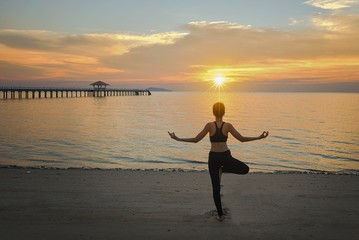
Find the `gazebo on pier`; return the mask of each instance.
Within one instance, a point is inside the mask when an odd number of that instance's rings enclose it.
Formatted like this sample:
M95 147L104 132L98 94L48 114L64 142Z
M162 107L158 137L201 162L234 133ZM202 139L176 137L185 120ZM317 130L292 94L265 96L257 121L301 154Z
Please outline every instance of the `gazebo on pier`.
M93 86L93 96L97 97L106 96L107 93L108 95L108 90L107 92L106 88L109 84L106 83L102 81L99 81L95 82L91 84L89 84Z
M99 81L95 82L89 85L93 86L93 92L94 96L98 97L105 96L106 96L107 90L106 92L106 88L109 84L106 83L102 81Z
M99 81L95 82L89 85L92 85L94 89L94 90L98 91L101 90L105 90L106 88L109 84L106 83L102 81Z

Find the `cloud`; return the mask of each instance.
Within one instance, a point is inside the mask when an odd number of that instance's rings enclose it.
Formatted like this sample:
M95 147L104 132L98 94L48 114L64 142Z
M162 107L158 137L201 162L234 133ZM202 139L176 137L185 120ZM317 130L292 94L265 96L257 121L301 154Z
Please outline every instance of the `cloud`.
M306 4L311 5L313 6L324 9L328 9L333 10L337 9L348 8L359 4L359 1L357 0L309 0L303 3Z
M350 15L328 14L322 14L320 13L315 15L312 19L312 21L313 25L329 32L339 32L346 33L354 35L354 38L357 34L356 33L359 28L359 15Z
M33 77L37 78L40 77L40 79L43 75L43 72L40 70L36 68L26 66L17 64L10 63L5 61L0 61L0 68L1 78L4 79L10 79L15 75L20 79L28 79L32 79Z
M325 15L321 15L317 21L330 19L340 26L346 26L346 33L338 33L317 27L307 30L282 31L274 29L260 29L225 23L208 23L204 22L187 24L183 28L190 33L171 45L144 46L132 49L129 53L119 56L109 56L100 60L109 67L122 66L126 69L137 78L142 78L146 75L150 78L163 78L170 76L179 80L191 81L195 80L212 79L217 75L224 75L235 81L266 79L276 79L287 78L291 75L307 78L313 76L321 81L325 80L332 81L342 77L352 80L358 79L359 48L357 44L359 36L355 29L357 17L353 18Z
M128 52L132 47L145 46L156 44L172 44L176 39L180 38L183 34L173 32L148 35L111 34L95 34L69 35L61 34L48 31L28 30L0 30L0 43L8 47L20 49L24 49L56 52L76 54L76 53L94 56L97 52L101 54L114 54L112 53L120 54ZM117 49L121 51L116 52Z
M357 30L359 26L359 15L329 14L321 14L313 15L311 28L285 30L270 28L258 28L225 22L191 22L181 27L181 32L171 32L148 35L122 34L94 34L68 35L45 31L0 30L0 68L4 69L11 64L13 70L0 78L17 80L26 78L26 74L18 75L15 68L32 69L28 74L29 78L77 81L106 80L112 83L168 83L172 84L202 82L220 75L233 82L270 82L291 79L290 84L321 84L345 81L350 82L359 81L359 34Z
M99 59L111 55L117 56L128 53L133 48L143 46L162 45L173 44L175 40L182 37L185 33L164 33L148 35L112 34L94 34L72 35L61 34L49 31L27 30L0 30L0 60L4 66L6 62L20 67L36 69L43 74L36 74L36 78L61 78L82 79L101 77L107 77L106 74L112 76L117 73L121 73L125 71L119 66L108 67L100 63ZM13 76L5 75L0 76L0 79L17 79L20 77L14 72ZM35 76L29 76L30 79Z

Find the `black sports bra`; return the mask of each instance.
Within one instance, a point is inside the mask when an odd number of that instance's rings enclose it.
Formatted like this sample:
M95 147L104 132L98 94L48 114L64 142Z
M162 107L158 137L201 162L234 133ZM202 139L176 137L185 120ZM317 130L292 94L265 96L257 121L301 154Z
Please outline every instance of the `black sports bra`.
M216 131L214 135L212 136L210 136L210 141L213 142L226 142L228 138L228 136L226 136L222 133L222 129L224 124L224 121L222 124L219 129L216 122L214 122L216 127Z

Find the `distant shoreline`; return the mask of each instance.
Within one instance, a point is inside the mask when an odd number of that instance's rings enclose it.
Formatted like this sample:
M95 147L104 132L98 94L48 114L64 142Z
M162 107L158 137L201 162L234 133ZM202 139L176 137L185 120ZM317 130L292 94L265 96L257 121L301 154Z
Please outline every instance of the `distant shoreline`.
M143 90L148 91L155 92L153 91L157 92L155 91L162 92L171 92L173 91L168 89L162 88L150 87Z

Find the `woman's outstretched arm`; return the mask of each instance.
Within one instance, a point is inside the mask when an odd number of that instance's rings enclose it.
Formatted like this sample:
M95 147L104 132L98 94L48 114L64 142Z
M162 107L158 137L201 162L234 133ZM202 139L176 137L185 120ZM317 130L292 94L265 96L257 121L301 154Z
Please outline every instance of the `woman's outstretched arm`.
M257 140L265 138L269 135L269 133L268 131L264 131L260 136L256 137L245 137L240 134L233 126L234 125L230 124L229 129L229 131L232 135L234 137L241 142L245 142Z
M168 133L172 139L174 139L178 141L189 142L197 143L198 142L204 138L209 131L209 123L207 123L203 129L196 137L192 138L180 138L176 136L174 132L170 133L169 131Z

